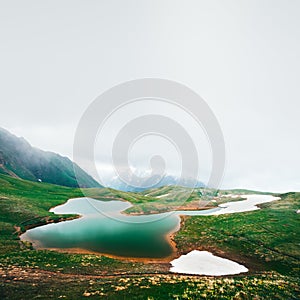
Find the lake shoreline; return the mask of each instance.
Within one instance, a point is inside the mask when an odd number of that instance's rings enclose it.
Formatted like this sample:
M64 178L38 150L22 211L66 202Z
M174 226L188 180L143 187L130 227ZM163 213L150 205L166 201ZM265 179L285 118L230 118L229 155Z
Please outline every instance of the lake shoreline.
M191 216L178 214L177 216L178 220L176 227L166 234L164 236L165 241L170 245L171 249L171 254L165 257L158 258L140 257L136 257L122 256L101 252L94 251L86 249L78 248L53 248L45 247L38 245L38 241L31 240L27 236L26 240L26 232L28 229L24 232L19 232L19 236L20 240L24 243L28 242L31 243L32 247L37 250L47 250L59 252L63 253L84 254L90 254L109 257L110 258L131 262L156 263L167 263L169 264L171 260L177 258L181 255L186 254L181 251L177 247L175 240L176 233L184 226L186 218ZM238 255L234 254L226 253L220 249L215 248L211 249L205 246L200 249L190 249L193 250L206 250L222 256L223 257L236 261L241 261ZM83 213L78 215L70 218L62 219L56 222L55 223L51 217L45 223L35 226L28 228L31 229L44 225L49 224L64 222L84 217ZM209 209L207 206L206 209L197 209L200 211L204 211ZM194 210L185 210L182 209L180 210L186 212L191 211L196 211ZM57 206L50 208L50 211L53 211ZM275 196L273 200L276 200ZM174 210L175 213L178 210ZM247 197L248 195L244 195Z
M44 247L38 244L38 242L29 238L25 236L27 230L24 232L21 231L20 228L16 228L16 232L18 232L18 236L21 242L25 244L26 243L30 243L33 248L38 251L43 250L53 251L61 253L78 254L87 254L85 255L91 254L101 256L103 256L128 262L158 263L169 263L173 259L178 257L178 250L174 238L175 234L179 231L183 223L183 217L187 216L178 216L179 219L176 227L164 236L166 242L170 245L172 250L171 254L165 257L160 258L138 257L134 257L120 256L107 253L94 251L82 248L54 248ZM61 220L58 222L65 222L77 219L84 217L83 215L77 215L79 216L69 219ZM28 230L41 226L55 223L50 220L48 222L29 228Z

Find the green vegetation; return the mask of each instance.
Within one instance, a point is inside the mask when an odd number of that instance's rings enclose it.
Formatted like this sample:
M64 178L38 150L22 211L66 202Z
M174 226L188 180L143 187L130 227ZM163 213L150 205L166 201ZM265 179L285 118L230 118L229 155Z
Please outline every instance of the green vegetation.
M165 262L152 262L148 263L118 260L100 255L74 254L41 250L37 251L19 240L17 232L48 222L54 222L74 216L58 216L48 211L51 207L64 203L67 199L83 196L82 190L78 189L20 180L0 174L0 294L2 299L27 299L31 298L48 299L78 299L82 298L125 299L299 299L299 232L298 227L300 215L295 212L300 206L300 193L291 193L282 195L282 200L264 204L262 210L232 215L185 217L183 227L174 237L180 254L193 249L213 250L214 254L230 258L246 265L250 270L249 275L221 277L186 276L168 273L169 264ZM167 203L167 199L158 201L155 197L167 193L177 193L176 188L166 187L144 193L126 193L104 188L83 190L85 194L102 200L127 199L134 203L140 209L140 204L147 205L148 202ZM186 202L186 206L207 196L208 206L216 205L224 200L220 195L235 192L202 190L197 188L192 194L192 198ZM238 190L237 194L246 193ZM217 202L210 202L213 198ZM176 196L174 203L178 200Z
M28 276L26 280L15 277L9 272L5 283L0 285L0 290L3 286L3 295L5 299L31 299L33 296L39 299L107 299L111 300L120 299L150 299L169 300L204 299L223 300L227 299L242 300L265 299L271 300L278 299L297 299L298 284L292 278L272 273L267 273L262 275L224 278L214 278L194 276L171 275L125 276L108 277L76 276L76 280L71 275L45 273L41 273L33 270L32 273L23 273L23 277ZM17 268L16 271L23 271Z

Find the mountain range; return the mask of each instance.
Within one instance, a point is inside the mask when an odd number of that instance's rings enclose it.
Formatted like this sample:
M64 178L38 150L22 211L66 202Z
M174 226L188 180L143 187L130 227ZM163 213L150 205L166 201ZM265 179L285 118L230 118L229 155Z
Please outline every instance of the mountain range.
M43 182L70 187L81 187L85 188L102 187L96 180L68 158L53 152L41 150L32 146L22 137L17 137L5 129L0 127L0 173L14 177L39 182ZM139 174L139 176L134 178L130 178L127 183L123 182L118 176L109 176L106 181L106 186L119 190L127 192L140 192L152 188L156 188L164 186L174 186L179 184L185 187L193 187L197 188L206 186L200 181L195 181L190 178L180 179L180 177L168 174L161 179L154 175L150 178L146 176L148 174ZM77 178L75 175L74 168L76 171Z
M174 186L179 185L184 187L197 188L202 188L206 186L203 182L196 180L191 179L193 178L185 178L181 179L180 177L173 175L168 174L164 176L159 180L159 176L154 175L150 177L142 176L144 174L139 174L140 176L136 178L129 178L128 182L124 182L117 176L112 177L110 180L106 179L106 186L119 190L127 192L141 192L150 188L152 189L164 186Z

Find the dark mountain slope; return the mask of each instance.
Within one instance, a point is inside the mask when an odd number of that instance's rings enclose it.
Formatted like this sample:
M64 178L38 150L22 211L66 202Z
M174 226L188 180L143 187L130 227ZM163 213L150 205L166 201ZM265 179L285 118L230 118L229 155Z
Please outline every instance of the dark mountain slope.
M47 152L33 147L23 138L19 138L2 128L0 128L0 173L33 181L41 181L54 184L71 187L78 187L78 183L74 171L75 167L79 176L79 180L81 187L100 187L102 186L89 175L69 159L52 152Z

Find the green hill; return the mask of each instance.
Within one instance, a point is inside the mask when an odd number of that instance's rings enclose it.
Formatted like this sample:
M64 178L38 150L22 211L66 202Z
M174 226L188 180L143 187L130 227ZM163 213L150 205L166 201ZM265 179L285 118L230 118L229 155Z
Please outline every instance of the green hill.
M67 158L55 153L41 150L33 147L23 138L19 138L2 128L0 128L0 173L32 181L40 181L53 184L71 187L79 187L74 171L75 167L78 178L79 176L80 187L100 187L102 186L77 165Z

